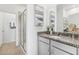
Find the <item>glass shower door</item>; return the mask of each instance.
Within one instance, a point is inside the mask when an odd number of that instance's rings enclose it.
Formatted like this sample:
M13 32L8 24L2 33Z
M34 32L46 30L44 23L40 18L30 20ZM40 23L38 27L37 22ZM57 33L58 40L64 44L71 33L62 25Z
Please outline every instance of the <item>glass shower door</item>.
M21 14L20 18L21 16L20 21L20 43L25 52L26 52L26 10Z
M24 12L24 16L23 20L24 18L23 24L24 28L23 26L23 40L24 44L23 42L24 49L26 52L25 48L26 50L26 18L27 14L26 16L26 9Z

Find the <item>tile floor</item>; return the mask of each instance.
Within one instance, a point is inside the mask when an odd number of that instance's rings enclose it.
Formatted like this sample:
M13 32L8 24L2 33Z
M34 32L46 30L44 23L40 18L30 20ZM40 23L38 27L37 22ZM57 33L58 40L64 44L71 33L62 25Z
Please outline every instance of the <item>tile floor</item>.
M3 47L0 47L0 55L24 55L24 54L21 48L20 47L16 47L16 43L14 42L10 42L12 43L6 43L1 46Z

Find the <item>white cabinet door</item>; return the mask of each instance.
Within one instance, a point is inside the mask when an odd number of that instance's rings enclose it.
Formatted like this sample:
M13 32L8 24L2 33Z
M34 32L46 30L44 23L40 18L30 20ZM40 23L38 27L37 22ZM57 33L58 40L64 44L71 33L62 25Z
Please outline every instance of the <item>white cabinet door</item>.
M71 55L65 52L60 50L53 47L51 47L51 55Z
M39 55L49 55L49 45L43 42L39 41Z

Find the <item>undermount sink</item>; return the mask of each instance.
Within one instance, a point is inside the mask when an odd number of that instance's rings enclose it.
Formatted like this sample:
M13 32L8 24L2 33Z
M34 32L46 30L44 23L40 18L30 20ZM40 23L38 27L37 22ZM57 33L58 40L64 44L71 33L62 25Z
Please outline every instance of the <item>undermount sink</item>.
M62 38L59 36L49 36L49 38L60 39Z

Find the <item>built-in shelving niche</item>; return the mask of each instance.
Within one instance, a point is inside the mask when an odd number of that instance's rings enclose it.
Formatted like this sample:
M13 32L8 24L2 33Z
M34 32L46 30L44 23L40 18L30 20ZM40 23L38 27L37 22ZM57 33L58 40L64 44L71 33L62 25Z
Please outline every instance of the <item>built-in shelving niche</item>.
M36 4L34 6L34 10L35 14L34 12L35 16L35 26L40 27L44 26L43 25L44 19L44 8L43 7Z
M55 12L51 10L49 13L49 15L50 25L52 25L54 30L55 30Z

